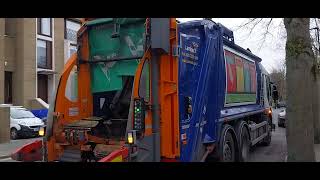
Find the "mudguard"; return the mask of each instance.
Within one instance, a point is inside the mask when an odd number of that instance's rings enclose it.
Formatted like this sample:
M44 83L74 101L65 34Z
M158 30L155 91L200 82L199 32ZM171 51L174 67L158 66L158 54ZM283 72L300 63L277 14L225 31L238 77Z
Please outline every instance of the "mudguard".
M20 148L19 148L14 152L10 155L13 160L26 162L41 161L43 160L43 153L42 149L43 145L43 141L41 140L37 140L35 141L25 145Z

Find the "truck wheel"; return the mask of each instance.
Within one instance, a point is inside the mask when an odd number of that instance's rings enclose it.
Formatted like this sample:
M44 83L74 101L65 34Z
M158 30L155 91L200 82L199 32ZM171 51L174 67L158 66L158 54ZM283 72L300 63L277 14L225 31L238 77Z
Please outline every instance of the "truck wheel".
M219 158L221 162L235 162L236 153L236 149L235 147L236 145L232 135L230 131L232 129L233 129L230 125L226 125L223 129L222 132L219 147L219 151L220 158Z
M241 136L240 147L240 151L239 156L240 154L239 160L243 162L246 162L248 159L250 147L250 143L249 134L245 126L243 126L241 135L240 138Z
M246 162L248 158L249 154L250 146L250 137L247 129L246 126L247 123L245 121L241 121L235 126L235 130L237 138L239 143L238 142L239 150L238 157L237 157L240 162Z
M13 140L17 139L18 137L17 129L15 128L11 128L10 133L10 138Z
M263 141L262 139L261 145L265 146L269 146L271 143L271 135L272 137L271 133L271 129L270 128L272 127L269 127L268 134L264 139L263 137ZM270 126L269 124L268 126Z

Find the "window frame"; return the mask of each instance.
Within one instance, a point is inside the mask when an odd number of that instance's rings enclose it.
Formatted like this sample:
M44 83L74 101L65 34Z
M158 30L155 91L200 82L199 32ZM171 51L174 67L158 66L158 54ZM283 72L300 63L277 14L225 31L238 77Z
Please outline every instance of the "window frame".
M81 21L79 21L75 19L68 18L64 18L64 39L70 41L74 42L74 41L67 39L67 21L70 21L76 23L80 25L80 26L79 30L81 27Z
M225 71L225 88L224 103L224 107L231 107L245 105L256 104L258 99L258 75L256 70L257 66L257 62L253 60L253 59L242 53L226 45L223 45L223 50L224 50L223 54ZM254 64L255 72L254 80L255 84L254 92L249 93L251 94L255 94L255 102L252 101L242 102L227 103L227 97L229 93L227 90L228 84L228 77L227 70L226 51L228 51L230 52L239 58L246 61L251 62ZM245 93L244 91L243 93Z
M39 38L37 38L37 49L38 47L38 43L39 45L38 41L44 41L46 45L46 65L47 65L46 67L42 66L39 66L39 62L38 55L40 53L37 53L37 68L47 69L52 70L53 68L53 64L52 60L53 62L52 54L53 56L52 51L52 41L47 40ZM50 44L49 46L47 45Z
M50 29L49 27L50 31L50 35L47 35L42 32L42 19L44 18L37 18L37 34L43 36L49 37L52 38L52 18L48 18L50 21L49 25L50 23Z
M76 49L76 53L78 48L77 46L78 45L74 43L70 43L68 48L69 58L73 55L70 53L70 51L74 46Z

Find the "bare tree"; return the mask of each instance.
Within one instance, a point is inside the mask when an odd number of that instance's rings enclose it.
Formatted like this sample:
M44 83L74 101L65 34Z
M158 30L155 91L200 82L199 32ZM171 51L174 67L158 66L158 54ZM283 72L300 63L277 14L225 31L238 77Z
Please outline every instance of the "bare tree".
M317 61L315 61L314 64L313 72L314 74L314 83L312 89L313 100L312 101L313 111L314 121L313 119L314 133L314 143L316 144L320 144L320 113L319 108L320 110L320 94L319 96L320 90L320 77L319 72L315 69L317 69Z
M319 19L315 18L311 20L312 26L310 30L312 31L310 32L314 31L314 33L311 33L312 44L312 48L315 56L314 61L313 71L314 75L313 95L313 108L314 122L313 120L314 128L314 143L316 144L320 144L320 110L319 112L320 106L320 94L319 96L320 90L320 75L318 70L319 58L320 45L319 42Z
M287 141L288 161L315 161L314 142L318 143L320 140L320 112L318 112L320 108L319 89L317 83L320 85L320 79L316 69L317 62L314 55L313 49L315 49L312 42L309 29L310 25L310 18L284 18L283 22L285 26L286 34L286 66L285 70L286 78L286 86L288 90L286 91L287 99L287 126L286 130L287 136ZM250 28L249 35L253 32L252 28L255 28L259 23L263 21L261 18L253 18L239 27L246 26ZM268 23L262 25L265 30L262 37L263 43L269 32L269 27L272 23L272 19L268 20L264 20Z
M310 22L310 18L284 18L284 22L287 34L286 48L287 86L288 89L287 94L287 126L286 130L287 136L287 141L288 161L315 161L314 144L314 129L313 124L314 116L312 112L313 98L313 87L314 83L313 76L314 55L312 49L310 34L309 30Z

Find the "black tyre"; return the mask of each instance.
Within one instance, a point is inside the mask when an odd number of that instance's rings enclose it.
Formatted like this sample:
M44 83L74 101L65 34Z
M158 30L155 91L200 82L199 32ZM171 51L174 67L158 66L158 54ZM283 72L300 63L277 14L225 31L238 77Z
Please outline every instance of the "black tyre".
M269 134L265 137L261 143L263 146L269 146L271 143L271 134L269 131L270 134Z
M242 130L240 136L240 146L239 146L240 148L239 159L241 162L245 162L248 161L250 147L250 143L249 134L246 127L244 126L243 125Z
M235 126L235 130L238 141L239 152L237 156L237 160L241 162L246 162L248 158L250 149L250 138L249 133L247 129L247 124L245 121L241 121Z
M18 138L18 133L16 128L11 128L10 133L10 137L13 141L14 140Z
M236 158L236 148L237 144L235 143L236 141L234 140L231 131L234 129L229 125L225 125L225 126L222 131L220 140L219 145L219 158L221 162L235 162Z
M263 139L261 143L261 145L265 146L269 146L271 143L272 134L271 133L271 126L269 123L267 127L268 127L268 135L264 138Z

